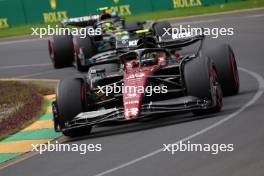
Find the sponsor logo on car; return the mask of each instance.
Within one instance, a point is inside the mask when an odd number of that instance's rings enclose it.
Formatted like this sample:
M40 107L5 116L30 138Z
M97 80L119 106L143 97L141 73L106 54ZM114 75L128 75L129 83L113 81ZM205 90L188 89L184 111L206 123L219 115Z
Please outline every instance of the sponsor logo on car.
M8 28L9 27L8 20L7 18L0 18L0 29L3 28Z

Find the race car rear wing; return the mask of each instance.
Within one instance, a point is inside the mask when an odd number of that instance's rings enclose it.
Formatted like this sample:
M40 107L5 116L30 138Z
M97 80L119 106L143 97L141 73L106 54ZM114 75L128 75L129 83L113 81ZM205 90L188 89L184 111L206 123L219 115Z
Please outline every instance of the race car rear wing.
M165 48L169 49L174 48L180 48L188 46L193 44L197 42L200 42L200 44L197 51L196 52L195 54L194 52L194 57L198 56L198 55L201 50L202 49L205 37L203 34L202 35L198 35L186 38L178 39L165 40L163 41L158 42L160 48Z
M159 41L158 44L159 44L161 48L172 48L183 47L188 46L199 41L203 41L205 37L204 35L196 35L198 36L187 37L189 38L175 39Z
M83 27L87 26L92 25L97 21L99 20L100 16L98 15L90 15L92 16L88 16L78 17L65 19L61 22L64 27L69 26L67 25L72 25L76 26Z

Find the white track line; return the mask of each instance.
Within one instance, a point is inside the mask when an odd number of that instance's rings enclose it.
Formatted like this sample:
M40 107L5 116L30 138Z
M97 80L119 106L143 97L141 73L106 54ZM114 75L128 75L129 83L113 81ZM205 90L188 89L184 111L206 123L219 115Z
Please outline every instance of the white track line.
M223 20L219 19L209 19L207 20L201 20L191 21L187 22L189 21L185 22L174 22L170 24L174 25L181 25L196 24L209 23L221 21Z
M28 39L20 40L16 40L6 41L0 42L0 45L3 45L16 44L22 43L31 42L43 40L47 40L47 38L36 38L32 39Z
M264 89L264 80L262 76L254 72L243 68L238 68L242 71L245 72L256 79L258 83L258 89L253 98L245 104L239 109L226 117L223 119L201 130L197 132L178 141L174 142L174 144L179 144L182 140L182 142L187 141L191 139L201 135L219 126L225 122L230 120L237 116L238 114L242 112L247 108L252 105L263 95ZM161 148L152 152L130 161L127 162L115 167L102 172L95 175L93 176L103 176L111 173L124 168L128 166L132 165L143 160L153 156L162 152L164 148Z
M244 18L252 18L263 17L264 15L264 14L258 14L254 15L249 15Z
M196 24L209 23L220 22L218 21L237 20L241 19L254 18L263 17L264 15L264 14L258 14L254 15L249 15L238 17L221 18L216 18L204 20L198 20L183 22L173 22L170 24L175 25L181 25Z
M30 74L25 75L17 76L17 78L22 78L33 77L42 75L49 74L56 72L58 70L53 69L55 70L51 70L43 72Z
M48 63L44 63L42 64L37 64L23 65L16 65L4 66L0 66L0 70L3 69L8 69L21 68L32 67L36 67L49 66L53 64Z

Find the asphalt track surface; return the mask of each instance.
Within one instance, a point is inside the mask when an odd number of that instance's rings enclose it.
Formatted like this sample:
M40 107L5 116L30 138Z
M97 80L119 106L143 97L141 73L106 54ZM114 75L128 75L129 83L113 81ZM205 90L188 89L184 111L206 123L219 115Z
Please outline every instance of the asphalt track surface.
M80 144L101 143L104 151L98 152L91 152L81 156L78 152L46 152L41 155L37 155L6 168L0 171L0 176L12 176L16 175L25 176L31 175L46 176L62 175L67 176L101 176L105 175L118 176L133 176L137 175L152 176L181 176L249 176L264 176L264 103L263 94L264 60L263 54L264 28L264 10L255 11L205 17L196 17L178 20L172 20L173 23L184 23L188 22L194 26L215 27L233 27L235 32L234 36L224 36L217 39L208 39L209 45L219 42L227 42L231 44L235 51L240 69L241 90L239 95L225 98L223 110L217 114L194 119L191 114L168 116L153 121L95 128L89 137L76 138L67 142ZM47 40L34 40L20 39L23 41L0 41L0 77L18 77L41 78L60 79L79 73L72 68L54 70L50 64L47 49ZM162 152L163 144L179 142L179 140L188 141L198 144L222 144L234 144L234 152L221 152L217 155L213 155L208 152L177 152L173 155L167 152Z

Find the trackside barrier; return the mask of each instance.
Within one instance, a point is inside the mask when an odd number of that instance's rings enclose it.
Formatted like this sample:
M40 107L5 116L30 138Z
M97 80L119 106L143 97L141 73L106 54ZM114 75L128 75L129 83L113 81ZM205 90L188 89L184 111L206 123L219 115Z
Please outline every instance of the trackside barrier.
M0 29L9 27L15 25L23 24L42 23L48 23L61 21L64 18L81 16L88 15L96 13L96 9L100 7L110 7L110 11L118 11L121 16L127 16L140 13L172 9L177 8L184 8L189 7L206 5L213 4L219 4L228 2L233 1L241 1L239 0L0 0Z

